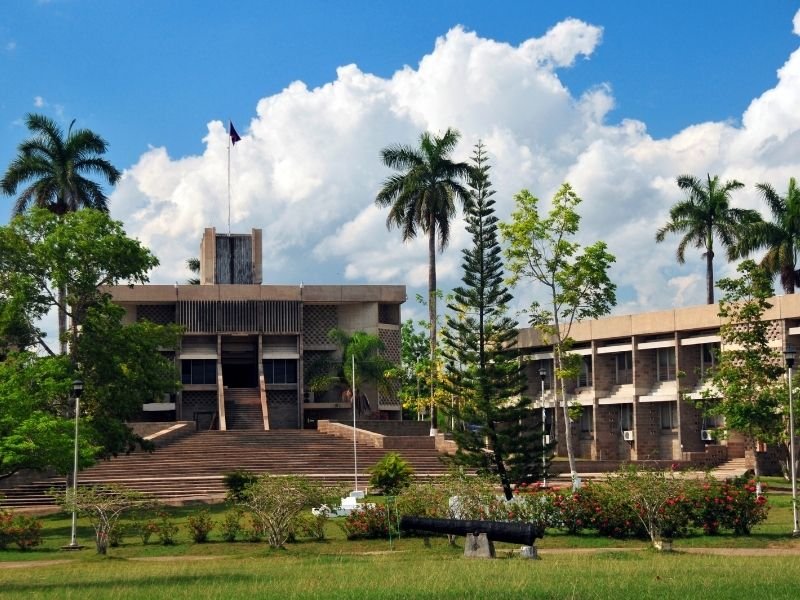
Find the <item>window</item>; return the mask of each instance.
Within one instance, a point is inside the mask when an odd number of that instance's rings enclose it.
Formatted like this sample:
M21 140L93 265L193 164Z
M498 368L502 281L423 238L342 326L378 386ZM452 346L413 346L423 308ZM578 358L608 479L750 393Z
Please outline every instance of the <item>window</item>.
M580 425L580 430L582 434L591 434L593 431L593 407L584 407L581 414Z
M617 385L632 384L632 351L628 351L616 354L616 378L615 380Z
M200 385L204 384L211 385L216 384L216 360L212 359L185 359L181 361L182 365L182 383L186 385Z
M701 357L700 372L701 380L703 380L710 376L712 370L716 363L717 354L719 351L719 343L707 343L701 345Z
M660 404L660 421L662 430L676 430L678 427L677 402L665 402Z
M676 379L676 369L675 348L658 348L656 352L657 364L657 381L672 381Z
M539 387L541 385L540 372L543 368L546 373L544 381L544 388L547 390L551 389L552 381L553 364L553 360L549 359L543 359L538 361L535 374L537 378L538 383Z
M264 376L266 384L297 384L297 363L296 359L267 359L263 361Z
M588 387L593 385L592 372L592 361L591 357L583 357L580 374L577 381L577 387Z
M631 430L633 421L633 408L632 404L623 404L619 406L620 412L620 430Z

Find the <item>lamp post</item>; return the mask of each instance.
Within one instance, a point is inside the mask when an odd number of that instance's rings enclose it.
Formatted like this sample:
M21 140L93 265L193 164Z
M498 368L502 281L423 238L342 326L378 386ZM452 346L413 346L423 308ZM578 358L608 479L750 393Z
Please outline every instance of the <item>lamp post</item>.
M353 442L354 464L354 491L357 495L358 489L357 443L356 402L356 382L355 359L355 354L352 354L352 397L353 419Z
M789 447L792 496L793 520L793 529L792 533L793 537L800 537L800 528L798 524L797 489L797 475L795 445L794 416L793 408L792 371L796 354L794 348L788 347L784 353L788 372L789 394Z
M72 483L73 491L73 503L71 529L71 539L70 544L64 547L65 549L76 550L82 548L77 542L76 535L77 516L75 504L77 500L78 463L79 447L79 437L78 439L79 427L80 399L83 389L83 382L80 380L74 380L72 386L73 396L75 400L75 419L74 450L73 477Z
M542 366L539 370L539 372L541 383L541 398L542 420L542 468L543 484L545 488L547 486L546 477L546 453L545 449L546 445L546 419L545 396L544 398L545 390L545 380L547 372Z

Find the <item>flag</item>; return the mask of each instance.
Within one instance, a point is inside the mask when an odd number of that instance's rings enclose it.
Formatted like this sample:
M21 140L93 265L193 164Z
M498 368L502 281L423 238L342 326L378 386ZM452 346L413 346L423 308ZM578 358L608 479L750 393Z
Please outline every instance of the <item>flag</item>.
M229 121L229 133L232 145L242 140L241 138L235 129L232 121Z

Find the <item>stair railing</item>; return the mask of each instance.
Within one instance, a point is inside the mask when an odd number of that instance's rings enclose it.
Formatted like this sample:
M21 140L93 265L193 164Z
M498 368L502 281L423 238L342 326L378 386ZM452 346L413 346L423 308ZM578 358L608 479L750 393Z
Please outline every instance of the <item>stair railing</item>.
M221 361L217 361L217 394L218 406L219 428L220 431L226 431L225 403L225 399L223 375Z

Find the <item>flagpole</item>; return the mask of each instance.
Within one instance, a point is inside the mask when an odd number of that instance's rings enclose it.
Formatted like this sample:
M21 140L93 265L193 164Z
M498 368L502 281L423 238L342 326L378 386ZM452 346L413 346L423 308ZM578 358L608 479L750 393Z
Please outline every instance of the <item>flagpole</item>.
M230 174L231 169L230 166L231 144L231 121L229 118L229 129L227 137L228 138L227 149L227 179L228 213L228 237L231 233L231 197Z

